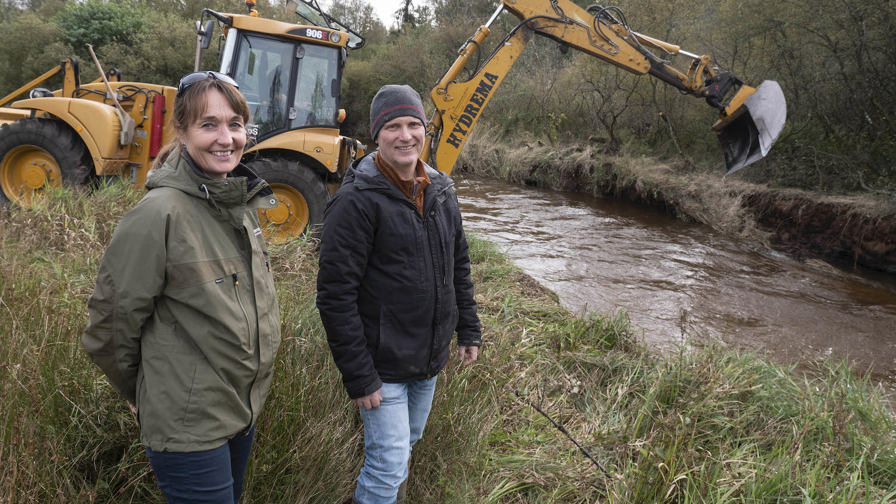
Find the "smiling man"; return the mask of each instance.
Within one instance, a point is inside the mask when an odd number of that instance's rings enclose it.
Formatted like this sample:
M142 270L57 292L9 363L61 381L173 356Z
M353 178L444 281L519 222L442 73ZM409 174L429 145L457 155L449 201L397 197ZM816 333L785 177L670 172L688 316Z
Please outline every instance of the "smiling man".
M366 504L403 502L399 492L408 475L408 464L414 443L421 438L429 414L438 374L448 361L452 336L457 332L458 357L465 366L477 360L481 334L470 271L468 247L452 179L419 160L425 136L425 116L419 94L407 85L387 85L380 89L371 103L371 134L379 149L355 162L326 209L321 241L317 302L335 364L339 368L349 398L359 408L364 427L365 458L351 502Z

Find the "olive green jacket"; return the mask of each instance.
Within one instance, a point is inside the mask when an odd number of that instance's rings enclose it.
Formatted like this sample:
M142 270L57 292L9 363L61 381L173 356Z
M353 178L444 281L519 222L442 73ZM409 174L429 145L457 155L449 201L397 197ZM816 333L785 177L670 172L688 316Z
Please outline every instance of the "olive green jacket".
M106 375L113 387L137 408L142 442L155 451L197 451L215 448L256 422L270 386L280 335L279 311L269 259L255 208L275 206L276 202L269 186L241 164L228 178L214 180L203 177L187 157L174 152L163 166L148 175L146 196L121 220L102 259L94 293L88 301L89 321L81 340L85 350Z

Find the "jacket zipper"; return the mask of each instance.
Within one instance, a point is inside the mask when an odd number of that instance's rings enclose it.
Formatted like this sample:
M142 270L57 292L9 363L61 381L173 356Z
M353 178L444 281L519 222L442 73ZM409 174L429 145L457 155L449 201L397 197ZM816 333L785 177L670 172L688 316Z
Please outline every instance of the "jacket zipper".
M443 270L444 257L439 257L439 249L433 247L433 232L436 236L437 242L439 233L435 222L434 215L435 211L431 209L429 219L424 218L424 227L426 234L426 238L429 243L430 252L436 251L432 259L436 264L433 270L433 275L435 283L434 295L435 297L434 317L431 329L433 335L429 350L429 355L427 363L427 378L432 378L432 361L435 347L438 340L438 331L440 324L441 305L443 301L441 298L441 293L442 289L439 285L440 270Z
M446 258L447 250L441 240L437 240L435 257L432 259L437 263L433 269L433 275L436 287L434 294L436 298L435 315L432 327L433 335L430 346L426 372L427 378L432 378L432 358L437 339L436 335L440 320L441 290L438 284L447 285L447 263ZM384 193L390 197L397 199L412 208L415 216L422 221L431 251L433 247L431 233L433 232L431 224L435 222L434 216L435 211L433 206L427 205L422 216L418 213L416 205L406 198L396 197L394 192L390 190ZM439 198L445 190L447 190L452 186L446 186L438 193L432 195L433 198ZM436 228L435 232L440 238L441 236ZM428 209L430 218L426 218Z
M243 304L239 291L239 282L237 272L232 274L233 283L237 301L244 316L246 323L247 331L247 335L251 340L252 333L251 329L251 325L248 314Z
M255 419L255 411L253 401L253 394L258 378L258 373L260 369L262 357L262 337L260 324L258 320L259 315L256 305L256 324L258 328L257 340L256 345L258 357L258 361L256 364L255 376L252 381L249 391L249 407L251 418ZM237 288L237 299L246 321L249 338L251 339L252 335L251 322L243 304ZM242 234L243 238L247 243L250 256L249 260L250 278L254 278L254 271L252 267L253 262L251 256L253 252L252 241L248 235ZM268 255L266 251L262 251L264 255L265 268L270 272L270 264ZM234 286L238 286L237 274L233 272Z

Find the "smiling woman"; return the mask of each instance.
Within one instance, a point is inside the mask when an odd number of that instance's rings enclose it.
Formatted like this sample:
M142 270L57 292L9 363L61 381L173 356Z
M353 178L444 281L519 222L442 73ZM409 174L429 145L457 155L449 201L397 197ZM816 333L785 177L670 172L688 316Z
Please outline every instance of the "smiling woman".
M223 94L216 90L209 90L206 95L206 110L199 119L187 125L183 131L178 131L177 136L196 165L210 178L224 178L239 164L246 142L245 119L232 108Z
M239 161L246 143L245 125L249 117L248 105L232 81L212 72L191 73L180 81L172 119L176 136L159 156L146 181L146 196L120 221L103 256L94 292L88 303L89 321L81 340L86 351L135 413L152 470L168 502L238 502L260 410L267 396L280 337L279 311L269 259L256 208L274 208L273 190Z

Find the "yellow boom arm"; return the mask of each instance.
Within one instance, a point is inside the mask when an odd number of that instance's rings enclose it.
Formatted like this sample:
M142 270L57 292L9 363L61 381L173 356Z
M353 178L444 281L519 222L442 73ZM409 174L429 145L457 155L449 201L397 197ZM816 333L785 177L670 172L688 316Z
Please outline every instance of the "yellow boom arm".
M704 98L719 111L719 119L713 127L719 133L729 173L763 157L774 142L783 127L785 112L784 97L776 83L768 81L762 85L761 99L749 99L758 90L744 84L729 72L717 72L706 55L701 56L683 51L678 46L632 31L622 22L619 9L594 6L584 9L568 0L504 0L486 24L479 27L473 36L459 49L459 57L430 92L435 109L427 130L427 142L420 158L449 175L465 142L491 97L534 33L550 38L638 75L648 74L688 94ZM466 81L458 82L456 78L490 33L489 28L504 10L513 14L521 21ZM652 53L650 49L688 56L693 62L686 73L672 67Z

